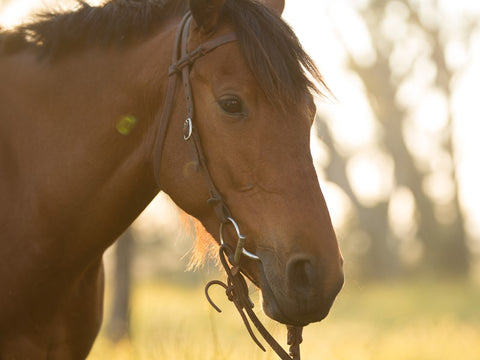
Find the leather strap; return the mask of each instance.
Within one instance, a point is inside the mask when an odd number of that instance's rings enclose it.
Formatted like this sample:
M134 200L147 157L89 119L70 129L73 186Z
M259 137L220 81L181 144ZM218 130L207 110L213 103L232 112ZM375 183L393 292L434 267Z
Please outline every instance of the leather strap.
M287 336L287 342L290 347L288 354L262 324L253 310L254 305L250 298L247 285L238 265L230 266L227 259L232 258L233 250L228 244L222 244L219 250L219 257L227 275L227 283L217 280L210 281L205 287L205 294L210 304L219 312L222 312L209 296L209 288L213 285L219 285L225 289L228 299L233 302L242 319L247 330L254 342L265 352L264 346L259 341L253 332L248 319L248 317L259 333L276 353L281 360L300 360L300 345L302 341L302 327L292 326L287 326L288 333Z
M189 77L190 69L196 60L214 50L220 46L237 40L235 34L231 33L221 36L206 42L198 46L195 50L188 52L188 39L190 23L192 18L188 11L179 24L175 38L172 56L172 63L169 68L168 73L169 78L166 95L161 115L154 120L160 124L157 131L153 155L154 175L158 186L161 187L160 178L160 171L161 157L169 120L175 97L177 76L181 74L185 91L185 97L187 105L187 118L194 119L194 102Z
M164 101L163 108L160 118L156 117L154 121L159 123L159 127L157 131L153 155L154 174L157 185L160 187L160 171L161 157L169 119L174 101L176 84L176 75L169 72L169 77L166 96ZM176 63L178 58L178 49L180 45L180 39L185 23L188 19L189 13L187 13L182 19L180 23L175 37L172 58L172 64Z

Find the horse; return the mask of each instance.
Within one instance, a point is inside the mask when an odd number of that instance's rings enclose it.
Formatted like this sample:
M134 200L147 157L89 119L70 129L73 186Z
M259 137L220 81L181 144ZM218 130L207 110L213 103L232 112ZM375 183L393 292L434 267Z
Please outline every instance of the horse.
M289 26L281 19L284 3L280 0L112 0L94 7L81 0L73 11L41 13L36 20L0 34L0 359L85 359L98 333L102 318L104 276L101 255L160 191L165 191L180 208L199 221L212 241L241 249L236 253L238 267L261 291L262 310L272 319L285 324L302 326L325 318L343 284L343 260L310 154L309 136L315 113L314 93L326 88L321 75ZM178 36L180 26L187 13L189 26Z

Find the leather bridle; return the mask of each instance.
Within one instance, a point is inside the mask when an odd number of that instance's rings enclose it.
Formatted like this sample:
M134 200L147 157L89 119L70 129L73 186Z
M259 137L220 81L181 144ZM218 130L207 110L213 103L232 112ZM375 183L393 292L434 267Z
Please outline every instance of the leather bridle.
M237 250L234 256L236 263L244 255L254 260L259 260L259 257L245 250L245 241L246 237L241 234L237 224L223 198L214 183L207 166L207 160L204 154L199 135L193 124L195 113L193 97L189 74L191 67L197 59L225 44L236 41L236 36L232 33L213 39L198 46L195 50L188 52L187 46L190 26L192 19L191 14L187 13L181 21L175 38L172 63L169 68L169 81L163 111L160 120L160 127L157 136L156 145L154 151L154 170L157 184L160 185L159 173L160 161L166 131L174 99L177 78L177 74L181 74L185 96L187 116L184 122L183 134L184 140L190 143L197 167L202 168L209 192L208 203L212 206L221 225L220 230L220 238L222 243L222 237L223 224L232 224L237 232L238 240Z
M241 232L221 194L215 185L208 168L206 159L199 135L194 126L195 113L192 89L190 81L190 70L197 59L209 53L219 47L237 40L236 35L231 33L215 38L200 45L193 51L188 52L188 41L190 25L192 21L192 14L188 12L180 22L175 38L172 59L168 74L169 80L163 110L159 122L153 155L154 163L154 171L156 182L160 187L160 162L169 119L174 101L177 78L180 73L185 94L187 113L183 128L183 137L190 145L195 158L196 167L202 170L208 187L209 197L207 201L212 207L220 223L220 244L219 255L227 276L227 283L215 280L208 283L205 288L207 298L214 308L220 312L219 308L214 304L207 292L212 285L219 285L225 288L229 300L233 302L241 316L248 331L255 343L265 352L265 349L254 335L248 320L247 315L262 336L282 360L300 360L299 346L302 341L301 327L288 326L288 344L291 345L289 356L268 332L256 316L253 310L253 303L249 297L247 285L240 268L240 258L244 256L259 263L261 258L245 249L246 238ZM235 250L223 240L223 227L228 224L232 225L238 238Z

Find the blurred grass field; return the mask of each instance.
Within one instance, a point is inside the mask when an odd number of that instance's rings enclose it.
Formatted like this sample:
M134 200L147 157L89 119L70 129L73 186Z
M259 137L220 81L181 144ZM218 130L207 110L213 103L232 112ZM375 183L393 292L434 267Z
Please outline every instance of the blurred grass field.
M480 360L480 286L466 280L452 281L417 280L408 282L363 285L352 283L347 283L327 319L320 323L311 325L304 329L304 342L302 346L302 359L343 360ZM108 341L102 331L87 360L146 360L169 359L182 360L205 359L256 360L277 359L272 351L262 352L250 339L234 307L224 297L223 290L219 288L211 292L223 311L218 315L208 304L204 296L202 284L188 286L165 282L136 284L132 301L132 340L113 344ZM259 314L261 318L281 344L285 344L286 333L285 328ZM254 292L252 296L259 313L258 296Z

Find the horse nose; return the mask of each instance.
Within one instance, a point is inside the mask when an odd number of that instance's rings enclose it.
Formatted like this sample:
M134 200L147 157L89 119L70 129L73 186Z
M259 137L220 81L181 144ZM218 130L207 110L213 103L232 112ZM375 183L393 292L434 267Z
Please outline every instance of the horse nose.
M344 281L342 266L334 266L328 267L312 257L307 255L294 255L288 260L286 268L286 276L288 289L295 299L303 298L308 301L319 297L329 302L333 300L340 290L343 285Z
M318 287L319 271L313 260L309 256L303 255L296 255L288 260L286 270L286 277L289 290L295 293L295 295L305 296L311 293L313 289Z

